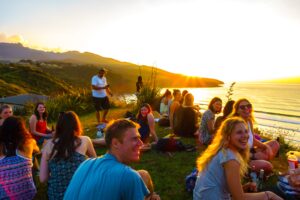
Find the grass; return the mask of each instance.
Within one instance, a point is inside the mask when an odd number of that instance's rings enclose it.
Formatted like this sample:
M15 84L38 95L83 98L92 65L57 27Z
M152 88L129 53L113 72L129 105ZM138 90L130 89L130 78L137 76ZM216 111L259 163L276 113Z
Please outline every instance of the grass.
M192 194L185 191L185 177L192 171L195 166L195 162L200 153L199 151L191 152L176 152L171 154L161 153L151 149L150 151L144 152L139 163L132 164L131 167L137 170L140 169L144 169L149 171L152 177L155 187L155 191L160 195L161 199L166 200L172 199L173 200L188 200L192 199ZM96 122L95 113L90 113L79 117L83 126L84 134L94 139L96 135ZM275 174L279 171L287 171L287 163L285 155L286 151L288 151L287 147L283 145L284 148L281 149L279 157L275 158L272 162L275 170ZM129 108L119 108L110 110L108 117L109 120L123 117L126 111L131 109ZM38 194L36 199L47 199L46 189L46 185L38 185ZM171 131L162 127L156 126L156 132L159 138L171 133ZM276 176L272 176L263 186L267 188L274 186L277 180ZM102 147L103 148L96 147L97 156L100 156L106 153L107 149ZM182 138L183 144L196 144L193 138Z

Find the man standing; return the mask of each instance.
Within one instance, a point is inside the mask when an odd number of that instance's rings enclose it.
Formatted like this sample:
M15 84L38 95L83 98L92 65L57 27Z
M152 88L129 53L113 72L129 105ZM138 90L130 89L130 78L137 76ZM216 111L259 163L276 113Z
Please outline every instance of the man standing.
M98 75L93 76L92 79L92 95L94 104L96 111L96 118L99 125L102 122L106 123L108 122L106 119L107 114L110 107L110 103L108 97L107 98L107 93L112 96L112 92L110 91L109 86L107 83L105 75L107 70L105 68L101 68L99 71ZM103 113L102 120L100 120L100 111L103 110Z
M137 129L138 125L130 120L120 119L113 122L109 123L106 130L105 139L108 149L108 153L101 157L94 159L90 159L81 164L73 176L71 181L65 194L64 199L81 200L93 199L104 200L144 200L149 194L149 192L139 173L127 165L130 163L139 161L140 157L140 149L143 143L140 139L140 136Z

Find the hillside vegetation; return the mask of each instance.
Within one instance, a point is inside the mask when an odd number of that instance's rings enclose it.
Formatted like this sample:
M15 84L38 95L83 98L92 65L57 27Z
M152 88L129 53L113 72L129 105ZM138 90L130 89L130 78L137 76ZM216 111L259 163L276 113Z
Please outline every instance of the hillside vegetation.
M104 67L109 70L107 75L108 81L115 93L131 93L135 92L135 82L140 74L143 78L144 83L155 78L155 85L160 88L167 87L215 87L224 83L215 79L195 77L190 77L176 74L153 67L142 65L137 65L127 62L123 62L88 52L81 53L77 51L72 51L61 53L48 52L32 49L25 47L20 44L4 43L0 43L0 61L1 65L0 82L1 80L0 96L5 96L14 94L18 94L30 92L50 95L54 92L66 91L74 88L90 88L90 84L92 76L98 73L99 67Z
M35 93L49 95L59 92L65 92L74 88L85 88L89 90L92 76L98 73L100 65L89 64L77 64L54 61L42 62L35 62L28 60L16 63L0 64L0 79L1 83L0 90L0 96L6 96L25 93ZM122 63L122 65L115 64L107 65L101 65L106 67L108 69L107 78L110 85L114 93L131 93L135 92L135 84L138 75L142 74L145 83L155 76L156 78L156 85L161 88L166 87L214 87L223 83L223 82L213 79L194 77L189 77L172 73L155 68L144 66L139 67L135 65L126 64Z

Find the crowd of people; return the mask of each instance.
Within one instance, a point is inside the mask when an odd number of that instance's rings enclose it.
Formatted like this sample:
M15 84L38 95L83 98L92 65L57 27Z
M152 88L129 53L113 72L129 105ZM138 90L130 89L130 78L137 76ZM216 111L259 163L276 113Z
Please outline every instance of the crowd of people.
M140 151L158 143L159 139L155 129L155 120L151 106L146 102L140 106L134 121L128 119L106 120L110 104L107 94L113 95L105 78L106 70L101 68L98 74L93 77L91 82L93 93L92 93L96 114L97 124L105 124L105 136L100 143L107 146L108 152L104 155L98 158L92 141L88 136L84 136L79 118L74 111L61 112L58 117L55 128L49 129L47 122L47 110L44 103L37 103L29 120L29 129L27 129L23 118L14 116L12 107L3 104L0 109L0 199L33 199L37 191L33 179L32 169L34 154L42 153L39 170L39 181L47 184L48 199L136 199L159 200L160 196L154 192L154 187L150 174L145 170L134 170L129 165L140 160ZM194 97L191 92L174 89L172 94L170 90L166 90L160 101L160 118L157 125L169 127L172 136L195 138L197 145L204 147L204 152L200 154L196 161L198 174L193 193L193 200L204 199L283 199L279 195L269 191L257 191L257 186L252 182L242 184L242 180L249 172L250 168L258 173L263 169L266 175L273 173L273 167L270 161L278 154L280 144L275 140L261 142L254 128L255 119L253 115L253 105L245 98L234 101L228 101L222 110L222 99L218 97L212 98L208 105L208 109L201 114L199 106L194 104ZM287 175L287 184L295 188L300 188L300 170L295 170L293 174ZM136 83L139 93L143 86L141 76ZM222 116L215 116L223 111ZM102 118L99 111L103 111Z

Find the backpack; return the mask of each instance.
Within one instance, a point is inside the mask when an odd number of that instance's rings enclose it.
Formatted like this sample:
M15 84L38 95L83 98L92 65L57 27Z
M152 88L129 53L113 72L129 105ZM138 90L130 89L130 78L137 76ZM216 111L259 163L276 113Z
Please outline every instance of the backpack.
M156 150L164 152L165 152L183 151L187 149L186 148L184 144L178 139L173 137L168 137L170 138L160 138L157 143L156 146Z
M186 176L185 181L186 186L186 190L189 192L193 192L195 185L197 177L198 171L195 167L192 172Z

